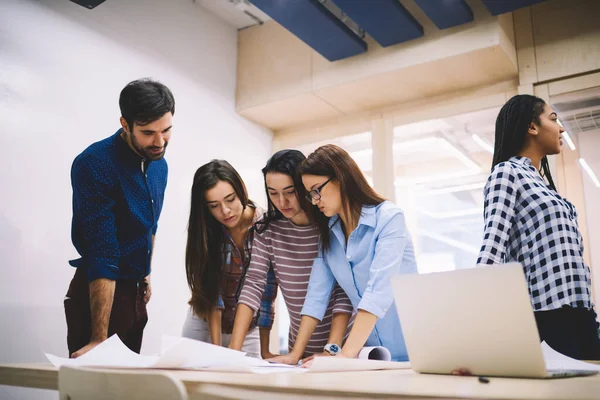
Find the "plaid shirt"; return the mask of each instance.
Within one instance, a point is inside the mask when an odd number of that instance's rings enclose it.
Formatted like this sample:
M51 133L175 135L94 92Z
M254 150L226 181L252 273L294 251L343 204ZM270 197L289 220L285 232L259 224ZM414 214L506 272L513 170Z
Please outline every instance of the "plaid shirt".
M232 333L239 295L250 260L253 240L253 231L251 228L244 243L243 253L238 249L228 231L224 228L227 242L223 246L223 262L222 266L223 274L222 286L218 304L218 308L222 309L222 334L228 334ZM277 293L277 285L272 267L268 273L265 291L261 299L260 308L250 327L252 329L257 326L269 329L271 328L274 320L275 308L275 300ZM255 207L255 215L253 220L253 224L261 218L264 212L261 208L249 204L249 207Z
M590 271L583 258L583 240L577 224L577 213L574 206L547 185L528 157L512 157L509 161L500 163L494 167L484 189L484 213L485 227L483 243L477 264L499 264L509 262L519 262L523 266L528 285L531 301L535 311L553 310L564 306L592 308Z

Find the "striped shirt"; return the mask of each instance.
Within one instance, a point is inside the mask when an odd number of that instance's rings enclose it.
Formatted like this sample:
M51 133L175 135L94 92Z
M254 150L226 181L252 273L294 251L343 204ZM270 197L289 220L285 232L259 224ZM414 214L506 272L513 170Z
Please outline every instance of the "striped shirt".
M238 302L245 304L255 310L259 308L260 302L267 280L267 273L271 266L275 273L275 277L284 299L290 317L289 342L289 350L293 348L300 324L302 310L314 259L318 255L319 239L318 229L315 225L299 226L284 218L270 223L267 229L262 233L255 233L251 260ZM336 284L323 319L318 325L308 343L304 356L321 353L329 338L333 314L341 312L351 314L353 310L352 304L342 289Z

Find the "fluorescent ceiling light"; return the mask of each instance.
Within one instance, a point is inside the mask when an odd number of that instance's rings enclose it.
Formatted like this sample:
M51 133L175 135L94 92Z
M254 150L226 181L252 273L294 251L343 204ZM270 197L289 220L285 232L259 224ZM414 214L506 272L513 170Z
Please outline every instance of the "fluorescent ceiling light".
M402 186L426 183L449 179L476 175L481 172L481 167L462 151L445 139L440 137L427 137L429 138L419 139L394 144L394 151L406 152L407 149L420 148L424 148L430 152L432 147L436 147L438 151L443 154L452 156L458 159L466 168L465 170L448 173L437 173L429 175L412 177L400 177L396 179L395 186ZM418 152L418 150L414 150L410 153Z
M438 151L443 153L445 151L459 159L467 168L480 168L478 164L474 162L471 158L444 138L435 136L425 138L396 143L393 146L394 152L406 153L408 150L416 148L422 148L431 153L432 148L439 148ZM419 150L414 150L407 153L414 153Z
M435 136L401 142L397 142L393 144L393 149L394 153L417 153L421 151L425 151L430 152L434 149L442 154L452 156L458 159L467 169L450 173L441 173L418 177L397 178L395 184L399 186L431 182L448 179L465 177L475 175L481 172L481 167L466 154L444 138ZM371 170L371 159L373 155L373 148L366 148L359 150L353 151L348 154L356 161L363 170Z
M476 134L472 134L472 138L481 148L490 153L493 154L494 150L493 146Z
M453 186L450 186L436 189L432 189L424 191L418 194L422 196L427 196L459 192L472 190L479 189L483 188L485 185L485 181L476 183Z
M576 149L575 145L567 131L564 131L562 134L563 139L564 139L568 146L572 151Z
M426 210L422 208L416 208L419 212L428 216L432 218L439 219L446 219L466 216L479 215L483 215L483 209L479 208L470 208L462 210L443 212L431 212Z
M478 168L477 170L472 169L472 170L461 171L449 173L441 173L415 177L397 178L395 182L395 187L401 187L413 185L420 184L435 182L452 179L473 176L478 174L481 172Z
M579 158L578 161L583 170L586 172L591 179L595 185L596 187L600 187L600 182L595 174L589 165L584 159L585 158Z
M557 118L557 121L559 125L565 129L565 130L562 134L563 139L565 140L568 146L572 151L576 149L575 145L572 139L569 134L566 130L566 128L563 124L560 119Z

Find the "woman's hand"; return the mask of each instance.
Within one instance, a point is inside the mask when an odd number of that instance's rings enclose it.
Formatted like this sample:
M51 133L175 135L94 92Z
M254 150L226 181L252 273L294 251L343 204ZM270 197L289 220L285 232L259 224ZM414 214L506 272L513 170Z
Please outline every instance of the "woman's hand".
M297 365L300 359L300 357L293 354L288 354L286 355L281 355L268 359L267 360L267 361L274 362L291 365Z
M279 354L275 354L271 353L268 351L267 351L263 353L262 352L261 356L263 360L269 360L280 356Z

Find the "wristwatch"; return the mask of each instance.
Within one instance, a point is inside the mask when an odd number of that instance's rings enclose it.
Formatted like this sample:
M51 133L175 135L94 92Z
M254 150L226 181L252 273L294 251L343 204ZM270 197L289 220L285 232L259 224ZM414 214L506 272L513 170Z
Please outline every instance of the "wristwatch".
M330 355L334 356L340 353L340 347L336 344L329 344L329 343L324 346L324 351L328 352Z

